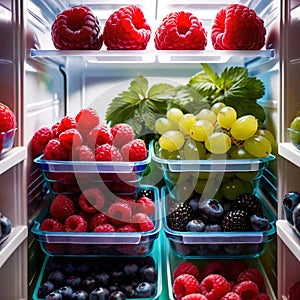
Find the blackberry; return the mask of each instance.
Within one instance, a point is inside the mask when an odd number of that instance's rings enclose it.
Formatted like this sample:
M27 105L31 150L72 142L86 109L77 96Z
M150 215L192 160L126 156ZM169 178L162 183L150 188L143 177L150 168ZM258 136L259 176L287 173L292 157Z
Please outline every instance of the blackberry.
M187 203L189 202L184 202L179 204L177 203L174 208L171 212L167 217L167 223L169 227L173 230L180 231L186 231L186 226L188 222L192 220L194 216L192 207Z
M238 231L249 231L250 226L249 223L249 217L248 213L244 210L238 209L234 209L227 212L222 221L222 227L223 231L237 232Z
M262 215L263 213L262 205L258 197L257 198L254 194L250 194L246 193L239 196L233 201L232 205L232 209L241 209L245 211L250 215L257 214Z
M139 190L139 191L137 195L137 199L141 198L142 197L147 197L153 200L154 200L154 191L152 190L146 189L143 189Z

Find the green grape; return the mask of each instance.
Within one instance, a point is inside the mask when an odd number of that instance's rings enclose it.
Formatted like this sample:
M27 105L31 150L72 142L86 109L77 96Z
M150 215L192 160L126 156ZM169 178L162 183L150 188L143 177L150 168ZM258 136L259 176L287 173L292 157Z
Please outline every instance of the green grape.
M250 181L254 179L258 176L258 171L251 171L249 172L236 172L235 175L237 178L247 181Z
M234 150L235 151L230 152L230 158L233 159L253 159L256 157L254 156L249 153L243 148L236 147Z
M229 106L225 106L218 112L217 117L217 121L219 125L220 126L228 130L230 129L232 124L233 124L237 117L237 113L235 109Z
M206 120L212 123L213 124L214 124L216 120L216 116L214 112L213 112L209 109L203 109L196 115L198 116L196 116L198 120Z
M174 151L170 151L160 148L158 152L158 156L164 159L173 160L179 160L181 159L181 155L180 151L176 150Z
M193 194L194 188L194 183L189 181L185 181L184 183L177 184L172 188L171 193L174 197L174 198L179 200L183 202L188 199L189 199L192 194Z
M181 132L185 135L189 135L190 130L191 128L197 120L195 115L191 114L184 114L180 119L179 123L178 124L180 132Z
M225 107L226 105L222 102L218 102L216 103L212 106L210 110L217 116L217 115L221 109Z
M173 185L183 183L187 181L192 182L192 178L191 180L189 172L172 172L169 171L165 172L165 178L166 180L171 182Z
M254 189L250 181L248 181L242 180L242 183L244 187L244 192L242 193L246 193L253 194L254 190Z
M256 133L254 134L262 136L269 140L269 141L271 144L271 145L275 143L275 138L274 136L269 130L265 129L258 129Z
M158 133L162 135L163 134L168 131L174 130L178 130L178 124L175 122L166 118L162 118L164 117L157 119L155 123L155 129Z
M190 135L194 140L199 141L204 141L207 139L208 135L212 134L214 132L214 128L212 123L210 121L204 120L198 120L198 121L194 123L190 130Z
M245 140L244 145L245 150L255 157L263 158L269 156L272 150L272 148L271 144L268 139L265 138L265 137L257 135L254 135L249 138Z
M205 159L206 154L206 150L204 144L200 142L193 141L192 139L188 139L185 143L183 147L183 150L184 158L188 160L198 160Z
M184 137L182 133L178 131L168 131L161 135L158 142L159 142L160 147L165 150L171 151L175 151L181 149L184 143Z
M240 195L244 193L244 186L242 181L236 178L222 184L222 192L225 198L226 198L229 200L234 200Z
M249 138L254 135L257 130L258 126L258 122L254 115L244 115L236 120L232 125L230 131L231 134L235 139L240 140L245 140Z
M230 149L231 145L231 141L230 137L226 134L221 132L215 132L208 136L208 137L205 142L205 146L209 152L216 154L223 154L227 152Z
M179 122L181 117L183 116L183 112L180 109L176 108L172 108L168 110L166 114L167 119L174 121L177 123Z

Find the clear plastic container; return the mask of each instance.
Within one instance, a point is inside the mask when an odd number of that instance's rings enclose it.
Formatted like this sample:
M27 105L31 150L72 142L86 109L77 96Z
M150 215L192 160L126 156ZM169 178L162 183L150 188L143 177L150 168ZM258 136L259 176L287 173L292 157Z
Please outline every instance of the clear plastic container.
M40 226L43 220L48 217L49 206L46 206L35 220L31 230L36 236L37 241L39 242L42 249L48 256L87 256L91 257L96 256L135 256L140 257L148 255L152 251L155 240L157 239L161 228L160 205L159 192L158 188L151 186L143 186L140 188L154 191L154 199L156 207L155 214L151 218L154 224L154 229L146 232L52 232L40 230Z
M293 146L299 150L300 150L300 132L291 128L288 128L288 129L290 136L291 144L292 142Z
M7 152L13 147L14 141L15 133L17 129L15 128L5 132L0 132L0 155L1 155Z
M266 204L262 201L265 216L269 219L269 229L265 231L237 232L184 232L173 230L167 225L167 217L169 210L170 201L175 201L169 197L166 187L163 187L161 192L162 204L162 228L170 244L170 248L176 255L187 258L197 258L208 259L221 258L225 259L232 258L255 258L260 256L264 251L268 242L270 242L274 237L276 233L276 226L275 228L276 217L270 210Z

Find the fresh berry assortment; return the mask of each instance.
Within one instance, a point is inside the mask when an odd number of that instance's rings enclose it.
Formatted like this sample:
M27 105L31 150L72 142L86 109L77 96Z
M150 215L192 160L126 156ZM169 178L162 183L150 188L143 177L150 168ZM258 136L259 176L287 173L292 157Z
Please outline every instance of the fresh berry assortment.
M296 234L300 237L300 193L295 191L290 191L284 195L282 203L284 210L285 216L289 224L293 229Z
M79 258L66 259L60 258L49 258L42 272L40 281L36 287L35 293L38 299L50 300L57 299L71 299L90 300L105 299L116 300L132 298L150 298L154 299L157 293L158 277L158 269L155 260L150 256L146 257L132 259L128 258L119 258L100 260L102 259L87 259L83 260Z
M265 279L262 273L257 269L248 265L246 261L237 259L225 261L216 261L204 262L200 264L193 262L184 261L178 264L173 271L173 279L172 283L173 289L173 294L176 300L210 299L215 300L230 300L253 299L271 299L267 292ZM235 277L232 277L232 267L235 272Z
M220 9L214 20L211 31L211 36L213 47L217 50L260 50L265 44L265 40L266 30L264 26L264 21L257 15L255 11L242 4L232 4Z

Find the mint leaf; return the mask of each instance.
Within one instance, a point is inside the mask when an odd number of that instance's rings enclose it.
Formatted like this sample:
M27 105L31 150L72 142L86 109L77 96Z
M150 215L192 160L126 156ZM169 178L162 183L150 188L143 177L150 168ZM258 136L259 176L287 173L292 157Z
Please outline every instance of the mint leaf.
M147 96L148 84L148 80L144 77L142 75L138 75L135 79L131 81L130 85L129 90L136 93L137 94L141 96L141 98L145 98Z
M148 98L150 98L152 100L160 101L164 101L168 99L173 99L176 94L176 90L175 87L169 84L166 84L162 83L160 84L156 84L151 87L148 92Z

